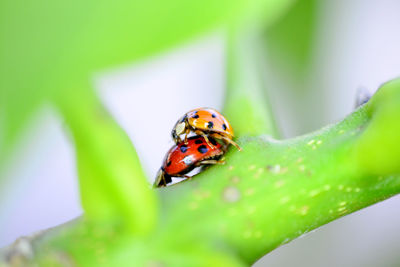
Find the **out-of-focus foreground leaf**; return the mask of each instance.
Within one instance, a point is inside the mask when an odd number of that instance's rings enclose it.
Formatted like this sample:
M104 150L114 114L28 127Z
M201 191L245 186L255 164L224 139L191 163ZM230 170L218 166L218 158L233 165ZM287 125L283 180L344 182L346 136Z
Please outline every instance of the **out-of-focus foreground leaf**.
M0 164L12 146L18 133L23 127L24 123L44 101L65 100L64 94L72 94L81 88L78 84L86 84L94 72L120 64L128 63L163 50L175 44L213 28L223 27L228 23L239 23L242 18L263 16L267 20L274 18L292 2L291 0L278 1L274 0L225 0L213 1L158 0L142 1L123 0L111 1L51 1L47 0L35 1L30 0L21 2L10 0L0 1L0 124L0 143L1 147Z

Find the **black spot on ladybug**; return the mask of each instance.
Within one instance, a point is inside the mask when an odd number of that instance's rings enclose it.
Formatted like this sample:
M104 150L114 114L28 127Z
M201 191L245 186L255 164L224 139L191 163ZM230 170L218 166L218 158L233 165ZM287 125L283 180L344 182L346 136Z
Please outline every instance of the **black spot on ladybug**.
M167 167L171 165L172 162L170 161L167 162Z
M214 114L212 114L212 118L216 118L216 115Z
M200 115L196 114L191 117L196 119L200 117L198 116Z
M201 153L203 154L207 152L208 150L208 148L204 145L200 145L202 146L199 146L197 150Z
M195 144L201 144L204 142L202 140L198 139L196 141L195 139Z
M211 129L212 129L214 125L213 122L209 121L207 127Z
M227 128L226 124L222 124L223 131L224 130L228 129Z
M215 146L217 145L216 141L214 139L210 138L209 137L209 141Z
M180 148L180 150L183 154L184 153L187 151L187 146L186 145L182 145Z

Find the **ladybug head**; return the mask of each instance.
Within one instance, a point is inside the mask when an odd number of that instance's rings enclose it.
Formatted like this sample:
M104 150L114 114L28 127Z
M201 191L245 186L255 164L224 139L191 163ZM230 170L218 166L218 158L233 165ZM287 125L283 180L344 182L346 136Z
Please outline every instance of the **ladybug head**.
M158 172L156 178L154 182L153 187L163 187L172 182L171 176L166 173L163 169L162 167Z
M180 140L179 136L185 132L186 128L186 116L185 116L177 122L174 127L172 131L172 136L174 140Z

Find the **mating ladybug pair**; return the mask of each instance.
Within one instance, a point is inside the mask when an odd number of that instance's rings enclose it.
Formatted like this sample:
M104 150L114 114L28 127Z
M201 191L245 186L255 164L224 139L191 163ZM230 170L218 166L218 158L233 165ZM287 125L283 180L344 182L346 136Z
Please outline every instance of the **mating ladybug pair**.
M220 159L225 153L229 144L236 146L240 151L241 149L232 139L234 136L233 130L229 122L216 110L209 108L200 108L188 112L180 119L176 123L172 131L172 137L176 144L168 151L154 183L154 187L162 187L172 182L172 177L190 178L187 174L195 168L206 165L219 164L225 163ZM193 131L196 135L188 138L188 135ZM184 134L183 141L180 137Z

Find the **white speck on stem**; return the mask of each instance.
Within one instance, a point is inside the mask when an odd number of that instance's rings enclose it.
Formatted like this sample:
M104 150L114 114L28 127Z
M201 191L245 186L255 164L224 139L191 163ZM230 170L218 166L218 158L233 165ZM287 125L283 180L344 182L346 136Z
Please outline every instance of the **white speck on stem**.
M299 168L300 171L303 172L305 171L305 165L300 165Z
M315 140L314 139L310 140L307 144L308 145L313 145L315 142Z
M290 197L289 196L285 196L281 198L280 201L281 204L284 204L290 201Z
M232 203L238 201L240 198L240 192L236 187L232 186L228 186L223 190L222 197L226 202Z
M263 234L261 231L256 231L254 234L255 237L257 238L261 238Z
M248 215L253 214L254 214L256 210L256 207L254 206L249 206L247 209L247 214L250 214Z
M320 193L320 191L318 190L314 190L310 191L309 195L310 197L314 197Z
M239 183L240 181L240 177L238 176L234 176L231 178L231 182L235 184Z
M243 237L246 239L250 238L252 234L250 230L246 230L243 234Z
M274 185L276 187L274 188L279 188L283 186L285 183L285 181L283 180L280 180L276 181Z
M309 206L302 206L302 207L298 209L298 213L301 215L303 215L303 216L307 214L309 210Z
M14 242L14 248L17 253L20 254L29 259L33 257L33 250L28 238L22 237L21 237Z
M245 195L248 196L253 195L255 191L254 188L249 188L245 190Z
M198 208L198 203L196 202L190 202L188 205L188 206L190 210L194 210Z
M332 187L328 184L326 185L324 185L324 190L329 191L331 188Z
M280 172L281 170L281 166L279 164L272 166L268 166L268 170L272 173L276 174Z
M264 168L258 168L255 174L254 173L254 178L257 179L258 179L263 172L264 172Z

